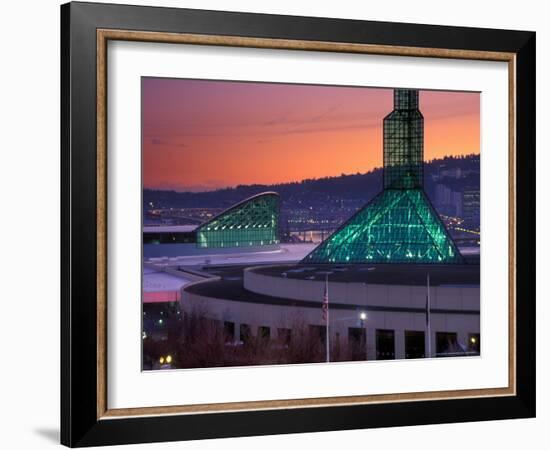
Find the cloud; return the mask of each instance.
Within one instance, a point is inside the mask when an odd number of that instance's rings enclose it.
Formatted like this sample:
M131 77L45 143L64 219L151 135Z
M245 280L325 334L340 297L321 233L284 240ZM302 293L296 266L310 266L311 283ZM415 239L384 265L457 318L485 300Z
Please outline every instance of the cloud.
M175 139L181 139L202 137L207 138L253 138L258 143L274 137L286 135L314 133L358 129L367 129L381 127L382 121L380 117L367 113L337 111L339 106L332 106L326 110L313 116L292 117L287 114L280 116L276 119L265 122L244 122L236 126L232 123L219 124L215 123L208 123L197 125L187 124L186 128L180 127L180 131L170 136Z
M181 142L171 142L170 140L166 140L156 136L149 139L152 145L157 146L167 146L179 148L185 148L189 146L185 143Z

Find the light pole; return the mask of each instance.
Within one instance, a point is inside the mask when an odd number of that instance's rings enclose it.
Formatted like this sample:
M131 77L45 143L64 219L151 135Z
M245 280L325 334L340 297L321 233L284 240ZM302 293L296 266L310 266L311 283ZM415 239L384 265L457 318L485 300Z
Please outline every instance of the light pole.
M328 276L334 272L328 271L326 272L318 272L317 275L325 275L325 280L324 293L322 305L322 319L325 324L325 329L326 335L325 339L326 351L326 363L330 362L330 342L329 321L330 323L329 309Z
M426 307L426 324L428 339L428 358L432 358L431 328L431 324L430 319L431 309L430 286L430 275L428 271L427 276L427 284Z
M367 314L364 310L359 313L360 324L361 322L361 327L363 331L362 333L364 337L365 355L365 360L367 360L367 345L366 326Z

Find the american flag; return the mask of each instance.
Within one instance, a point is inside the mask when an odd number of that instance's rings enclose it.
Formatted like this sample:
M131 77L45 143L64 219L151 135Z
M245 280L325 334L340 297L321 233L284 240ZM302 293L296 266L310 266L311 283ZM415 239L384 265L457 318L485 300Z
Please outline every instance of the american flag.
M328 322L329 313L329 309L328 288L328 275L325 282L325 287L323 300L322 309L322 318L324 322Z

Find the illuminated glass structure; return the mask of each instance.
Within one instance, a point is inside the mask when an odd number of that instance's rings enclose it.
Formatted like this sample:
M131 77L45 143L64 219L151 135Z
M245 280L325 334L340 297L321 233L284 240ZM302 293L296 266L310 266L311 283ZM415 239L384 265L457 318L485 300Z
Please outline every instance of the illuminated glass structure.
M394 110L384 118L383 125L384 147L384 189L408 189L417 188L422 189L423 185L423 117L418 108L418 90L394 90Z
M266 192L254 196L235 205L198 227L196 231L196 245L200 248L223 248L274 245L279 243L278 221L279 211L279 195L274 192Z
M462 257L423 190L423 118L418 108L418 91L399 89L394 91L394 109L384 120L384 190L380 193L301 261L308 263L413 263L436 264L460 264L464 262Z

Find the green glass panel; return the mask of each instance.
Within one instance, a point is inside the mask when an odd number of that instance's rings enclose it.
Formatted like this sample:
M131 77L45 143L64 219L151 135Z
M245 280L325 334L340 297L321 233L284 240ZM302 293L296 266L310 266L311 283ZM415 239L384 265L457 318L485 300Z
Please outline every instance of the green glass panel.
M394 110L383 119L384 171L384 189L402 189L421 188L423 184L423 137L424 119L418 108L418 90L394 90Z
M250 198L236 205L215 217L197 229L197 246L201 248L224 248L272 245L279 243L278 223L279 207L279 196L275 193L263 193Z
M457 264L463 263L463 259L423 191L418 189L393 190L389 189L383 191L313 251L302 260L306 263L416 263Z
M394 94L394 110L384 118L384 190L301 261L307 263L406 263L461 264L464 260L425 194L423 190L423 134L424 120L419 108L418 90L404 89L395 89Z

